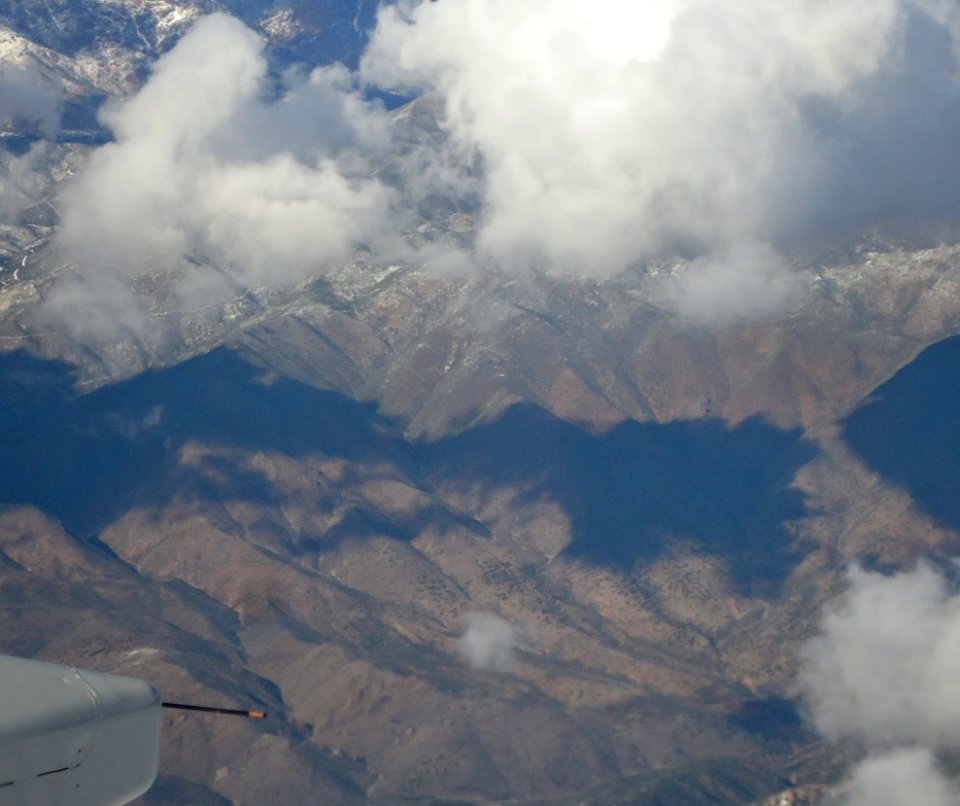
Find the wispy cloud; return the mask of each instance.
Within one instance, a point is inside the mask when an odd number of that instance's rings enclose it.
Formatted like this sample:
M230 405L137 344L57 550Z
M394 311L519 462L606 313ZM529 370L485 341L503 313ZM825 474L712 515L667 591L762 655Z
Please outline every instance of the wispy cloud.
M726 320L748 312L757 315L776 312L801 293L796 277L789 272L784 258L765 242L742 240L731 246L690 261L677 276L668 281L664 289L666 296L673 300L679 312L695 320L706 322Z
M0 61L0 125L3 131L15 131L36 133L48 137L54 133L59 123L61 91L57 83L42 75L35 65L29 62L19 63Z
M960 805L960 794L942 772L938 769L932 752L925 748L902 748L870 757L855 767L848 780L837 789L836 797L843 806L948 806Z
M34 64L0 61L0 129L11 144L19 137L18 147L0 149L0 222L15 223L21 212L40 199L48 189L50 183L42 168L50 146L46 140L51 137L59 126L61 89L57 83L43 76Z

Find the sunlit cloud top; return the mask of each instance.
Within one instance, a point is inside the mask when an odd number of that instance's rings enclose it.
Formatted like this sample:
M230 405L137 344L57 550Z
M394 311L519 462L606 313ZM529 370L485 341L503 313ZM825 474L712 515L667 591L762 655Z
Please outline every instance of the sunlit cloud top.
M117 139L94 154L82 176L63 194L64 225L58 244L88 271L132 272L190 261L214 265L242 284L292 283L345 259L361 245L376 259L391 260L419 214L430 216L429 199L442 197L475 215L474 249L458 265L495 265L500 272L546 271L567 277L602 277L676 258L692 261L667 296L686 317L711 320L774 311L794 298L788 254L792 244L900 219L958 215L960 168L956 9L934 0L782 0L658 0L625 6L616 0L441 0L384 6L357 75L333 66L291 80L275 100L263 101L263 42L239 22L219 14L201 21L158 63L145 87L104 114ZM363 98L363 84L432 97L447 141L398 142L385 110Z

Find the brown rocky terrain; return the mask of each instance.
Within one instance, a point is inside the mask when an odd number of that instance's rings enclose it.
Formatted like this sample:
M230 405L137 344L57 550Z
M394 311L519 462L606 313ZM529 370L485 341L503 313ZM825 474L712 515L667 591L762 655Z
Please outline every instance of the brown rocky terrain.
M683 265L603 281L446 274L420 265L378 265L368 254L292 287L250 288L226 305L172 311L161 277L138 277L156 320L151 339L135 333L77 339L45 324L41 303L72 274L46 245L56 229L56 191L90 147L74 141L49 146L47 196L2 229L4 266L0 308L0 630L1 651L147 678L170 700L264 706L272 716L261 725L185 714L165 719L161 775L145 803L537 802L546 803L804 802L834 780L847 750L819 745L792 703L797 647L816 630L823 602L839 591L847 561L891 569L956 548L960 518L954 498L956 457L938 448L954 440L960 320L960 248L949 238L910 243L876 233L849 250L795 256L801 292L788 310L766 317L705 324L687 321L672 308L661 279ZM8 37L76 81L70 96L123 90L143 79L134 68L167 46L158 18L190 3L116 3L154 17L151 49L123 46L108 66L56 39L21 40L30 23L3 11ZM512 662L499 668L472 668L458 647L468 613L495 612L516 630ZM463 212L438 211L423 232L470 239L473 223ZM433 124L427 101L397 111L393 124L427 137ZM294 11L268 20L277 38L303 33Z
M479 332L441 326L457 314L450 284L411 272L346 306L304 297L277 315L252 317L218 350L76 395L71 366L13 351L5 356L4 496L4 630L6 650L149 678L173 699L264 704L276 715L266 728L181 717L165 731L164 774L153 797L255 802L260 791L298 803L307 791L335 801L360 796L427 795L461 799L554 798L647 770L686 770L710 792L709 759L740 757L771 771L770 792L788 755L812 739L788 707L797 645L811 634L848 558L890 568L954 544L956 518L910 496L910 478L892 479L870 464L876 440L850 441L881 382L954 325L947 304L951 249L922 254L890 251L875 258L895 281L922 287L888 313L879 298L858 331L843 301L858 292L844 266L823 273L846 293L814 319L807 308L784 320L702 329L640 304L630 311L619 290L591 289L609 316L650 323L594 341L609 325L575 326L584 288L550 288L575 300L549 324L526 310L508 314L506 326ZM518 628L516 659L507 670L473 670L462 661L455 645L469 611L495 611ZM595 355L639 331L612 370ZM935 385L957 358L953 341L936 347L947 366L923 382ZM440 321L414 316L411 284ZM906 371L925 374L926 354ZM764 793L759 771L750 798ZM580 337L550 339L579 326ZM924 322L919 334L897 322Z

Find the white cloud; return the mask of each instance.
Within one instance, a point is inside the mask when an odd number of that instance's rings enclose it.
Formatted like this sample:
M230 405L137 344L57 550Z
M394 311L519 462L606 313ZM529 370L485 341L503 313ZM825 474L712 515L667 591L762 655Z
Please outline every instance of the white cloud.
M738 300L739 310L770 309L777 278L786 275L783 261L768 261L761 270L744 243L784 245L834 227L857 227L875 218L958 207L952 189L960 175L960 154L953 144L959 106L949 38L958 16L946 3L899 0L785 0L776 4L758 0L656 0L632 5L613 0L527 0L448 0L386 6L361 69L368 78L386 86L412 87L440 97L445 125L461 147L476 150L487 170L479 248L499 264L543 267L558 273L604 275L669 252L710 256L710 270L692 272L676 291L689 314L703 310L709 318ZM713 292L722 298L718 304L704 304Z
M788 272L783 257L766 243L743 241L716 253L694 260L684 267L683 273L666 287L667 296L673 299L680 313L700 321L715 321L724 320L748 312L753 315L776 311L798 294L798 286L794 276Z
M945 776L938 770L932 752L922 748L895 750L866 760L856 766L847 781L838 789L838 799L842 806L918 806L959 806L960 794Z
M31 63L20 64L0 60L0 128L3 132L40 138L48 138L53 135L59 123L61 94L61 86L44 77ZM50 180L42 170L48 151L48 143L38 139L23 153L12 153L5 149L0 150L0 222L15 222L22 211L42 198L49 186Z
M233 18L218 13L202 20L157 65L141 92L110 107L103 116L117 140L95 152L79 178L62 193L63 223L55 245L81 267L92 297L103 299L136 328L137 315L123 281L151 270L182 270L186 258L196 267L173 281L169 293L187 307L237 294L237 287L293 283L347 257L364 239L375 238L388 219L389 192L370 176L371 169L357 149L372 150L382 131L382 114L359 99L344 68L322 68L307 76L290 75L285 95L271 103L262 98L266 67L260 38ZM67 315L76 308L63 300L85 292L64 288L47 311Z
M928 566L922 564L914 571L889 577L856 569L850 572L850 588L837 608L824 617L821 635L807 643L802 656L801 686L807 696L817 728L830 738L851 737L870 743L920 743L932 746L960 746L960 691L957 686L957 671L960 667L960 598L951 591L945 577Z
M802 652L799 682L817 728L830 739L853 738L865 744L870 752L841 791L849 804L960 804L960 792L934 768L933 752L940 749L960 748L960 692L956 684L960 658L960 597L943 574L922 563L916 570L888 577L854 568L849 574L849 589L821 624L821 634L807 643Z
M23 211L43 198L49 187L50 180L43 170L49 147L45 141L37 141L24 153L19 155L0 152L0 221L7 223L15 223Z
M201 21L157 65L145 88L104 113L117 139L94 154L82 176L64 194L60 248L91 277L114 284L88 294L117 308L116 316L137 328L128 278L157 268L184 272L168 291L182 305L228 297L246 286L291 284L349 256L359 244L372 245L375 255L423 260L427 252L399 246L422 208L475 212L478 228L474 252L442 259L436 243L428 248L435 262L460 265L493 264L500 271L546 270L556 274L605 276L665 259L690 261L666 295L683 315L708 321L779 310L798 291L786 253L809 238L884 222L958 214L960 90L956 60L960 13L948 0L711 0L654 0L629 6L615 0L445 0L438 2L407 1L384 6L360 71L363 81L422 92L439 110L444 133L416 141L358 93L358 78L337 66L289 76L279 99L264 100L262 41L238 21L216 14ZM47 311L73 310L65 301L79 292L64 289Z
M0 59L0 124L4 131L30 132L50 136L59 124L61 88L57 83L42 75L34 65L28 62L20 64Z
M511 664L516 643L516 631L510 623L495 614L487 612L468 612L464 618L466 628L464 634L458 641L458 649L466 661L474 668L483 669L503 670Z

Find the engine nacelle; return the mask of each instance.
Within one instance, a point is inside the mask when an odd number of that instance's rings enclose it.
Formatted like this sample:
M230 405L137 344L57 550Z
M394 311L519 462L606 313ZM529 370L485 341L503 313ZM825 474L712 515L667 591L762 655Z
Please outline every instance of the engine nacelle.
M52 806L59 803L74 806L100 806L126 803L148 790L157 775L161 716L161 701L157 692L143 680L74 669L54 664L0 655L0 806Z

